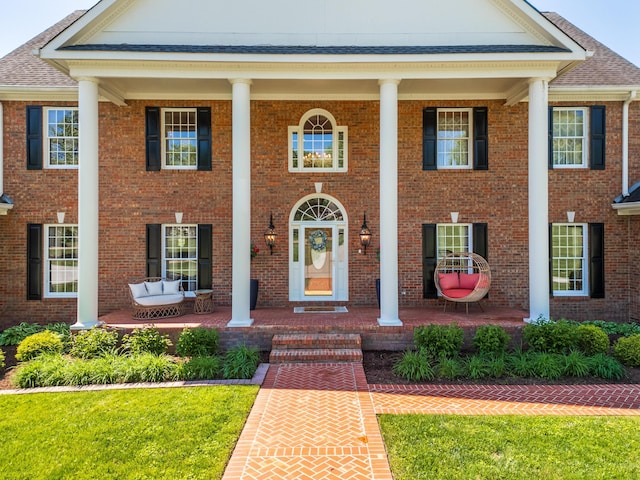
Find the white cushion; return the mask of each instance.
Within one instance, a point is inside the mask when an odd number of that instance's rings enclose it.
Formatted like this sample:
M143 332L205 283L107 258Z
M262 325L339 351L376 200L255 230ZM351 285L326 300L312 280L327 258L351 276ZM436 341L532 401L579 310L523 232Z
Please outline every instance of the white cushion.
M161 281L158 281L154 282L144 282L145 285L150 296L157 295L162 295L163 293L162 286L162 282Z
M180 292L179 287L180 289L180 280L170 281L164 280L162 281L163 285L163 294L167 295L168 294L179 294Z
M143 297L135 300L137 303L143 306L161 306L166 305L177 304L183 301L184 297L180 294L172 294L168 295L159 295Z
M136 284L129 284L129 287L131 291L133 298L137 299L140 298L148 296L149 294L146 287L144 283L138 283Z

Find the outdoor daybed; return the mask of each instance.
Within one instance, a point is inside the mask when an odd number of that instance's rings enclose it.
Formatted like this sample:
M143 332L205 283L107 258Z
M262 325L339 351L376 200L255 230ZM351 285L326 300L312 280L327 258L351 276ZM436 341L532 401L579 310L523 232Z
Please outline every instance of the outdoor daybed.
M184 314L184 293L179 280L168 280L157 277L149 277L140 282L129 284L129 292L134 311L133 318L144 320L174 317L180 316Z
M477 302L481 309L485 311L479 302L488 293L491 283L491 272L488 262L480 255L470 252L453 252L442 258L435 269L434 276L436 287L440 294L445 300L444 311L448 301L465 303L466 310L468 314L468 305L472 302Z

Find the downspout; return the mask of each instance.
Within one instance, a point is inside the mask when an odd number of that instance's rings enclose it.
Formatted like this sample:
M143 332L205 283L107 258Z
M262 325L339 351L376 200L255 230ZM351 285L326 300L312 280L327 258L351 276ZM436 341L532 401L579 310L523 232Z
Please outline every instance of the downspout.
M622 146L622 193L623 197L629 196L629 107L631 103L636 97L636 91L631 91L628 98L625 101L623 105Z

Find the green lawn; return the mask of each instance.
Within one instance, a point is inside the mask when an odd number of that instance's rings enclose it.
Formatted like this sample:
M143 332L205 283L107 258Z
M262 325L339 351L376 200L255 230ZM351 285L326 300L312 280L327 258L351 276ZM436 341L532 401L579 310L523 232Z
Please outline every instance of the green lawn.
M258 386L216 386L212 387L121 390L72 393L50 393L0 396L0 436L2 443L0 478L7 479L92 479L103 478L136 479L166 478L177 479L220 479L258 391Z
M553 480L640 479L640 417L568 417L546 416L464 416L442 415L381 415L379 419L395 480L410 479L457 479Z

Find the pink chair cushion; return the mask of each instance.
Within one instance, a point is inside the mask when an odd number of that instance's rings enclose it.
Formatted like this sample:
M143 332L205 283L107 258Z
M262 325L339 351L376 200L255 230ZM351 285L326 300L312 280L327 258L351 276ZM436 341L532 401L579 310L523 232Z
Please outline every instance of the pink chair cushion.
M479 273L468 274L466 273L460 273L460 288L474 290L478 282L480 277Z
M474 291L471 289L457 288L453 288L455 289L442 290L443 295L447 296L445 297L460 299L464 298L471 294Z
M441 291L452 289L456 289L460 287L460 285L458 273L455 272L451 273L438 273L439 284Z

